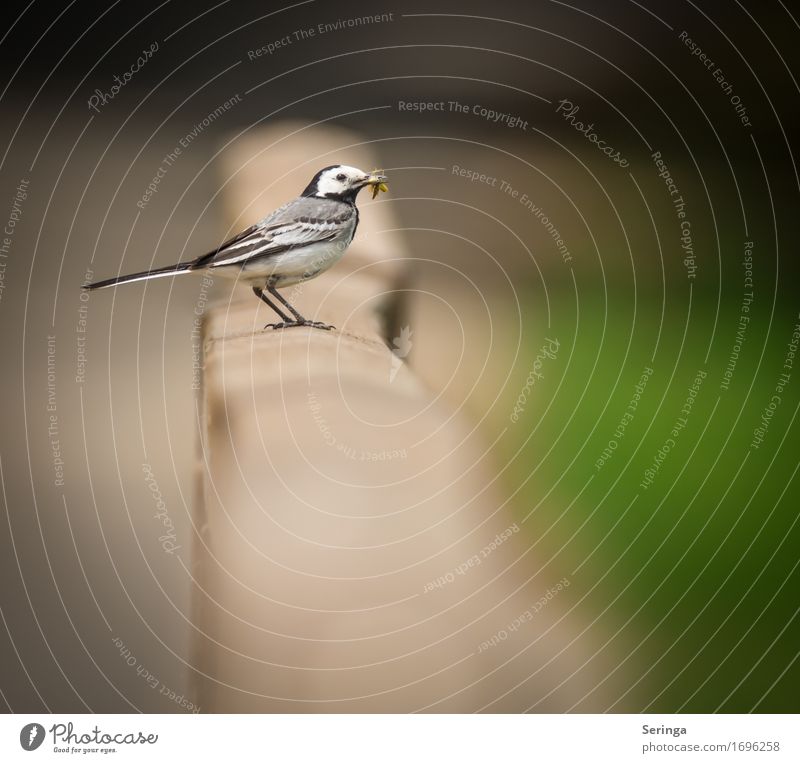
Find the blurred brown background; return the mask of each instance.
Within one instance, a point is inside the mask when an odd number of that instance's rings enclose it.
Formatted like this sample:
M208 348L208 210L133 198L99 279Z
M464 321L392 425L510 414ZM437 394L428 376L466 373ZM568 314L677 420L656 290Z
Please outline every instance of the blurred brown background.
M3 574L0 685L9 711L186 711L192 671L191 582L198 429L195 310L231 298L229 287L181 278L101 293L81 302L82 282L194 257L256 219L258 193L291 198L301 187L265 173L261 188L248 175L253 207L239 202L242 177L225 157L244 140L254 154L263 128L322 123L357 134L391 176L389 203L411 275L407 285L414 341L407 363L429 390L478 427L491 452L510 519L527 522L518 540L541 563L554 558L548 579L572 581L554 609L591 663L573 679L582 688L559 708L788 710L797 632L795 488L797 377L788 385L765 447L742 460L780 372L797 314L797 172L792 150L797 128L797 27L782 5L708 3L670 7L622 2L450 4L302 3L285 9L248 2L110 5L78 1L62 8L28 7L3 38L2 215L17 219L4 261L0 309L4 331L2 479L7 521L0 523ZM712 378L693 412L693 427L651 492L637 492L637 483L679 412L694 373L702 366ZM748 238L756 242L757 301L732 393L723 397L718 384L737 330L742 294L741 251ZM647 363L656 369L651 397L624 445L632 451L586 483ZM699 272L690 293L671 201L649 155L661 150L690 209ZM563 349L516 426L508 418L545 339L558 338ZM745 127L717 81L679 37L683 30L711 56L746 106L753 127ZM561 98L579 106L579 117L628 160L627 169L607 159L556 110ZM155 41L159 49L97 113L86 104L96 89L107 91ZM378 13L392 20L295 38L297 30ZM518 199L524 194L540 207L566 244L567 260L548 227ZM137 206L168 154L183 146L148 201ZM520 118L525 129L488 122L474 106ZM443 111L407 112L398 102L444 102ZM469 182L457 169L504 180L516 197L492 182ZM497 695L487 690L469 709L490 708ZM265 55L254 52L289 35L291 42ZM486 639L507 624L503 619L483 628Z

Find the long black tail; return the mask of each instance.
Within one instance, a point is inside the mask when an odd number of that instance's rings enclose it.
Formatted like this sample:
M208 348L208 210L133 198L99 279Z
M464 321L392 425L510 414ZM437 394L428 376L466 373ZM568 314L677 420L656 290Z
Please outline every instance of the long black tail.
M193 268L194 262L187 262L173 265L148 271L107 279L83 286L82 288L86 290L94 290L118 285L124 283L176 275L189 271Z

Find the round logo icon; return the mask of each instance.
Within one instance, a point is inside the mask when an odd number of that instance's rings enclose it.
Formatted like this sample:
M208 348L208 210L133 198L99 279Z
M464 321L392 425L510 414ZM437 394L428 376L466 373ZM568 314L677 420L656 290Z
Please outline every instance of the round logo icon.
M32 751L37 749L43 743L45 736L45 729L40 723L29 723L24 726L20 733L20 743L23 749L27 751Z

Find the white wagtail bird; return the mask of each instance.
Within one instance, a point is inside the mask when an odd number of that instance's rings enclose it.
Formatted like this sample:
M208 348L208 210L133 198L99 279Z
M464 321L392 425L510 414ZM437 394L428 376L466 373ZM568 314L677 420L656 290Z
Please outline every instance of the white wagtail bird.
M277 290L316 277L338 261L352 241L358 224L359 214L355 202L358 193L363 187L372 186L374 198L379 191L386 191L386 177L376 172L366 173L354 167L335 165L320 170L299 197L281 207L210 252L191 261L139 273L112 278L86 285L83 289L94 290L136 281L172 276L190 272L205 272L248 283L256 295L281 317L281 322L269 324L264 328L280 329L297 326L309 326L328 330L334 327L304 318ZM271 301L266 292L288 310L292 317Z

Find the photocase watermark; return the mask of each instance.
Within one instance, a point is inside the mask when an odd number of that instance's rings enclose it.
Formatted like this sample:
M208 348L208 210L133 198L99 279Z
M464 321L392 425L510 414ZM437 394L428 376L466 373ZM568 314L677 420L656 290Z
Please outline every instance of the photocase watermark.
M452 570L425 584L422 593L428 593L434 590L439 589L455 581L456 577L465 575L468 571L480 565L486 558L520 529L518 525L514 523L498 534L478 552L462 562Z
M521 193L504 180L500 185L501 192L508 194L511 198L515 199L532 214L533 214L539 223L547 230L559 252L564 263L568 263L572 261L572 256L561 234L544 210L525 193Z
M663 159L660 151L655 151L651 155L659 175L667 187L680 228L680 240L683 260L682 261L687 273L687 280L695 279L697 269L694 252L691 221L687 217L686 204L677 186L667 165Z
M41 724L35 723L29 723L24 726L20 733L20 744L23 749L27 751L32 751L37 749L43 743L45 736L45 728Z
M739 95L734 92L733 86L727 79L725 74L703 50L699 45L689 38L687 30L682 30L678 36L683 43L711 74L720 89L726 95L742 125L749 128L752 126L746 107Z
M266 55L272 55L276 52L290 46L295 43L310 40L328 34L361 27L384 23L394 22L394 12L387 12L356 17L342 18L329 22L322 22L314 26L301 28L259 47L247 51L247 59L252 62Z
M599 457L595 462L595 468L597 473L612 457L614 452L617 448L620 440L624 437L627 427L631 423L638 408L639 403L643 395L648 382L653 373L653 369L649 367L645 367L637 383L634 387L634 393L629 401L623 414L615 428L613 437L611 438Z
M449 111L461 114L468 114L476 117L495 125L501 125L513 130L517 129L524 132L528 130L528 121L523 119L518 115L508 112L497 111L481 104L467 104L456 101L447 101Z
M569 587L570 581L565 576L554 586L550 588L529 608L519 615L509 624L495 633L492 637L482 642L479 646L477 650L479 654L488 650L508 639L511 634L516 632L522 625L533 620L534 616L537 614L562 591Z
M114 84L110 87L108 91L101 91L98 87L88 100L88 108L95 111L96 113L100 113L100 108L104 106L111 100L116 97L123 87L131 81L135 74L139 72L154 55L159 49L159 43L156 41L151 44L149 48L144 49L136 61L122 76L114 75Z
M473 104L463 103L455 100L447 101L398 100L397 105L398 112L407 112L420 114L428 112L453 113L463 115L475 116L494 125L501 125L513 130L517 129L523 132L528 131L528 121L513 113L498 111L482 104Z
M47 432L49 441L54 472L54 484L58 487L64 487L64 465L60 440L56 393L56 335L48 335L47 340L47 390L46 409L48 416Z
M746 332L750 322L750 307L754 299L753 260L753 241L744 241L743 267L744 273L743 279L744 289L740 310L738 325L732 348L720 384L720 388L723 392L728 390L746 337Z
M594 123L585 124L575 118L581 108L568 99L563 99L558 102L556 113L561 115L577 132L585 136L588 141L596 146L599 151L606 156L613 162L626 169L629 165L628 160L623 157L620 152L600 138L594 130Z
M762 411L759 425L753 430L753 438L750 445L750 449L757 450L763 442L775 413L782 402L784 392L790 381L800 342L800 314L798 314L798 321L794 326L788 343L783 366L769 401Z
M152 494L156 509L154 517L162 523L165 533L158 538L165 552L171 554L182 547L176 543L176 535L173 521L169 515L164 500L154 476L150 465L145 463L142 467L145 477L145 481Z
M169 170L178 160L182 154L200 134L214 122L234 106L242 102L242 97L237 93L231 98L224 102L211 112L180 139L173 149L164 156L161 163L144 192L136 204L139 209L144 210L152 198L158 191L161 182Z
M85 377L87 361L87 343L86 334L88 330L88 316L90 292L82 289L79 293L79 299L78 316L75 329L76 339L76 349L75 382L82 385L85 381ZM94 271L88 267L84 275L83 283L84 287L93 281Z
M177 693L164 684L137 660L121 638L115 637L112 641L118 649L121 656L129 667L135 668L138 675L153 689L158 691L159 695L165 696L180 707L194 714L200 713L200 708L190 701L184 696Z
M207 274L203 274L197 301L194 308L194 317L191 332L192 356L192 378L191 389L196 391L201 389L201 383L203 362L202 337L202 318L205 312L208 299L208 291L213 284L213 278Z
M500 181L498 177L489 175L478 170L461 167L458 165L453 165L451 171L452 174L470 181L470 183L477 183L484 184L492 188L497 188Z
M401 328L400 335L393 338L392 342L389 378L390 383L393 382L400 368L403 364L404 360L409 354L413 345L411 338L413 333L409 326L405 326Z
M48 731L52 734L53 752L65 754L110 753L117 753L115 745L154 744L158 741L158 734L146 734L142 731L122 733L106 733L96 724L89 732L75 733L75 725L71 721L65 724L61 723L55 724ZM84 747L72 746L59 747L58 745L81 745Z
M535 358L531 369L526 379L526 381L518 397L510 417L511 422L515 423L519 421L519 416L524 410L530 395L536 383L544 378L542 370L545 360L555 360L560 346L558 339L550 339L545 337L545 341Z
M2 302L3 294L5 288L6 270L16 228L22 216L22 204L27 198L30 181L24 178L19 181L8 217L3 229L3 236L0 240L0 302Z
M379 462L397 459L404 459L408 457L407 449L379 450L367 450L356 448L338 440L322 413L322 406L314 392L309 391L307 397L307 403L313 419L317 425L324 442L348 459L365 462Z
M703 382L707 376L707 372L701 369L697 371L695 378L687 391L687 396L682 406L680 413L672 427L669 436L657 451L650 466L645 471L639 485L642 489L646 489L653 484L656 477L667 457L674 448L681 433L687 426L692 409Z
M537 221L541 223L553 240L561 255L563 263L572 262L572 256L559 231L542 208L529 198L527 194L516 189L506 180L474 169L466 168L454 164L451 170L452 174L470 181L470 183L479 183L500 191L517 201L536 217Z

